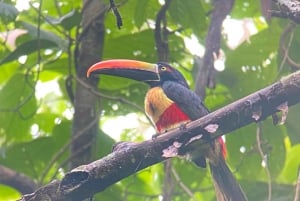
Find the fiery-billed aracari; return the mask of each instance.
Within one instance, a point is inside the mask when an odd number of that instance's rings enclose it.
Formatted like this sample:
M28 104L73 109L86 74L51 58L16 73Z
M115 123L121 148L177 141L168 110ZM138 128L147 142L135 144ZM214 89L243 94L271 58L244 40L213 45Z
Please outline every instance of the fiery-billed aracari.
M189 89L188 85L182 74L165 62L161 62L154 64L133 60L119 60L108 60L97 63L90 67L87 73L88 77L93 74L106 74L124 77L145 82L151 86L145 97L145 110L148 116L152 119L156 126L157 132L162 133L172 128L178 127L184 123L195 120L207 114L208 111L199 96ZM243 201L247 200L241 188L235 179L225 162L225 146L221 138L215 140L204 150L195 148L187 154L195 164L202 167L206 167L206 160L208 161L211 171L216 191L216 196L218 201Z

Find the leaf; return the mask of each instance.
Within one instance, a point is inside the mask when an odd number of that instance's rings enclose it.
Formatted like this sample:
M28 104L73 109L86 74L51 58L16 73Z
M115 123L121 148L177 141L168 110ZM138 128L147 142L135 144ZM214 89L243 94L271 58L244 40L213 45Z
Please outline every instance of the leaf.
M285 161L284 166L281 173L279 177L279 180L285 183L295 183L297 180L297 174L299 170L300 160L299 154L300 152L300 144L296 144L298 145L293 146L286 154L287 157Z
M154 40L149 38L153 38L153 34L152 30L147 30L139 32L123 35L119 37L114 38L110 38L108 34L105 43L109 45L104 46L104 58L108 59L117 58L129 58L127 59L133 58L137 60L154 61L156 61L155 47Z
M57 35L53 32L44 30L45 29L40 29L39 38L54 42L59 47L63 50L67 50L68 46L68 44L67 39L63 39L63 38ZM38 37L38 31L37 27L29 23L23 21L19 21L21 27L22 26L27 30L29 35L34 38L37 39Z
M267 177L264 169L261 164L262 159L257 149L256 134L256 125L253 124L235 131L231 134L226 136L226 145L228 153L228 160L231 165L233 165L233 169L237 169L239 174L242 179L255 180L265 181ZM271 120L267 118L262 124L262 141L264 144L264 152L268 157L268 166L272 175L272 178L276 178L280 172L284 164L277 161L284 161L286 152L284 142L284 135L283 128L274 126Z
M6 142L11 142L11 140L20 141L31 139L32 136L30 135L29 130L32 123L32 119L28 118L35 114L37 109L37 105L33 86L33 77L29 75L27 76L20 74L16 74L10 78L10 79L0 91L0 115L1 129L0 136L4 138Z
M6 157L0 157L0 163L8 166L14 169L34 178L38 178L44 170L50 161L54 154L56 154L64 144L66 144L69 139L71 126L70 121L63 120L60 124L54 126L52 136L44 137L40 137L29 142L17 143L8 147L6 151ZM51 173L46 179L47 180L51 178L54 170L55 172L57 167L55 165L60 163L65 160L68 154L68 150L67 150L55 161L55 163Z
M16 190L11 187L6 185L0 184L0 189L1 201L9 201L16 200L20 199L22 195Z
M10 22L13 22L15 20L19 13L17 9L13 6L9 4L2 2L0 2L0 17L2 21L6 24Z
M143 24L144 22L145 24L147 13L147 9L149 1L150 0L138 0L137 3L136 8L135 6L134 20L137 27L140 28Z
M32 40L25 42L18 46L17 47L14 51L9 54L4 58L1 60L0 61L0 65L13 61L17 60L20 56L27 55L35 52L41 49L44 49L58 47L56 46L58 45L51 41L42 39L38 40L39 39L36 39Z
M300 104L294 106L289 110L289 114L287 122L286 121L285 126L287 130L286 132L289 140L292 145L295 145L300 143L300 139L299 130L300 128L299 123L300 105Z
M255 4L250 0L246 0L244 1L236 1L234 4L233 9L230 14L233 18L239 18L252 17L250 18L256 17L260 17L261 15L261 10L260 5L259 3Z
M200 38L203 34L204 30L206 30L207 24L206 19L205 12L202 6L201 1L197 0L195 1L191 1L173 0L170 5L170 7L168 10L175 23L175 24L179 24L185 29L192 29L193 33Z
M225 85L230 89L231 95L234 99L240 98L260 88L264 87L268 84L272 83L278 74L277 67L276 58L274 52L276 52L278 48L278 43L280 36L280 31L278 28L278 24L272 22L272 26L268 29L263 30L250 38L251 43L244 43L235 50L233 51L230 50L226 51L226 70L220 73L221 78L221 82ZM265 60L269 62L269 65L264 65Z
M79 25L81 21L81 15L78 11L78 10L73 9L73 10L57 19L55 18L47 17L47 18L51 23L56 25L60 25L66 29L66 30L70 30L74 27Z

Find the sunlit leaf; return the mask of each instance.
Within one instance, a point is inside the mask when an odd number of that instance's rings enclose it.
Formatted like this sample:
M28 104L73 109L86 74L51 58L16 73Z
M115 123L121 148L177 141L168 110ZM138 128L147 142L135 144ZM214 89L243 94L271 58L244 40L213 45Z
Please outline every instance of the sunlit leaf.
M11 187L1 184L0 185L0 189L1 201L8 201L17 200L21 198L21 194L16 190Z

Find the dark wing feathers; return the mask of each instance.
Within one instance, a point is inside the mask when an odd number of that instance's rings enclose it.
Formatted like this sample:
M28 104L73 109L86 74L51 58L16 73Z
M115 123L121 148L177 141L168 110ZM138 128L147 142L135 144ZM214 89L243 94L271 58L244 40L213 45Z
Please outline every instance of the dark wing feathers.
M201 99L198 95L184 86L175 82L169 81L165 81L162 86L163 89L168 98L169 98L173 101L178 104L178 105L182 110L184 112L189 116L191 120L195 120L209 113L208 109L206 108Z

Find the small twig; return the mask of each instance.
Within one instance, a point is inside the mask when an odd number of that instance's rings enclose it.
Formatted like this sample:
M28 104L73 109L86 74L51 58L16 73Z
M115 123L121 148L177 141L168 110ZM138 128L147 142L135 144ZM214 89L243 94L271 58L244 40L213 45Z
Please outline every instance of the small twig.
M93 141L90 141L90 142L86 144L79 149L72 153L72 155L65 160L63 161L59 164L51 178L51 180L54 180L56 178L60 168L62 168L67 165L70 161L78 156L83 151L89 148L93 143ZM65 153L66 149L65 149L63 153L62 151L59 157L56 158L58 159L61 155ZM53 166L54 162L52 165Z
M263 161L265 166L264 168L267 176L268 188L268 201L271 201L272 197L272 189L271 176L270 171L268 166L268 162L265 153L263 152L262 145L261 136L262 132L261 123L260 121L257 125L256 139L257 143L258 150Z
M117 7L114 2L114 0L110 0L110 7L112 10L116 18L117 27L120 29L123 24L121 15L120 14Z
M298 168L298 177L296 186L295 193L294 201L299 201L300 199L300 168Z
M45 20L45 22L46 22L54 29L59 33L63 35L64 35L65 38L67 38L67 34L62 30L59 28L60 27L54 24L47 18L43 15L40 15L41 19ZM32 9L38 13L39 13L39 9L34 6L33 5L31 1L29 1L29 5L30 5Z
M31 178L21 173L2 165L0 165L0 182L1 184L5 184L12 187L16 189L20 192L24 194L34 192L32 191L36 190L37 185L36 184Z
M196 201L196 198L194 196L192 191L183 183L175 169L172 167L171 172L172 170L172 173L179 185L186 193L187 194L188 194L193 201Z
M279 71L278 76L282 70L285 63L289 64L291 68L295 70L299 70L300 68L300 64L295 62L289 55L289 49L293 41L294 37L294 33L293 31L295 27L295 24L293 23L289 23L291 24L288 24L281 36L280 39L280 52L283 57L279 68ZM286 38L287 38L290 33L290 35L289 40L287 46L285 44Z
M76 81L83 86L88 90L90 91L95 95L99 97L104 98L111 100L119 101L120 102L128 105L132 107L137 109L138 110L143 113L148 120L150 124L154 127L156 127L155 126L150 118L148 117L143 108L136 104L130 101L120 97L116 97L107 95L100 92L95 89L95 88L78 77L75 77Z
M70 146L73 141L78 139L85 134L86 131L93 127L93 125L99 120L96 118L85 127L74 136L73 140L68 141L51 159L48 164L44 169L45 170L41 173L41 177L39 181L39 184L42 184L47 174L56 161L65 153Z
M173 200L172 197L174 189L174 184L173 179L171 175L172 166L172 162L171 160L167 160L163 162L164 168L164 181L163 186L162 201L171 201Z
M155 28L154 33L155 40L157 51L158 59L161 61L169 61L169 56L168 37L168 32L166 29L166 12L170 5L171 1L172 0L166 0L164 5L161 7L156 16ZM162 28L162 24L163 26L163 30L161 30Z

